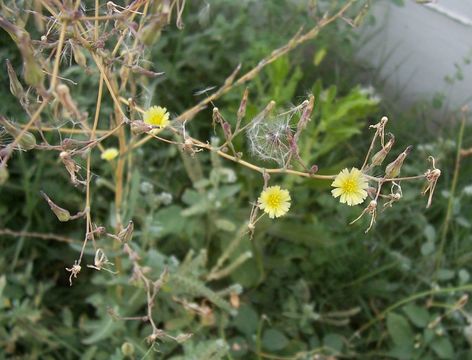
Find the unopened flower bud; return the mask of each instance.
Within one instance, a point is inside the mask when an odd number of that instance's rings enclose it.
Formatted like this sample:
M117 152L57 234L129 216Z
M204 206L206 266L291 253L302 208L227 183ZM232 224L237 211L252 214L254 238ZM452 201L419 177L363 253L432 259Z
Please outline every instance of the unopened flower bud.
M58 220L62 222L66 222L70 220L71 216L69 211L60 207L53 202L42 190L40 194L44 197L51 209L54 213L58 219Z
M18 79L14 70L9 60L7 58L6 62L7 68L7 72L9 77L10 87L10 91L17 99L21 99L23 98L25 93L22 85Z
M83 68L86 68L87 64L86 63L86 58L81 49L75 42L72 41L70 42L74 60L77 64Z
M121 350L124 356L134 357L133 356L135 352L135 349L133 344L129 342L124 342L121 347Z
M24 74L23 74L25 82L29 85L36 87L41 86L43 82L44 78L44 74L41 68L37 62L36 63L35 57L28 57L24 62Z
M240 122L244 117L246 113L247 102L248 98L249 92L248 88L246 88L243 95L240 105L238 110L237 115L238 122Z
M0 168L0 186L4 185L8 179L9 177L9 173L5 165L1 165Z
M141 32L141 37L140 37L143 43L148 46L152 45L158 41L161 35L161 30L162 26L160 22L158 21L154 21L144 27Z
M405 159L412 149L412 146L408 146L397 158L386 167L385 178L393 178L397 177L400 173L401 168Z
M29 150L33 149L36 145L36 139L32 133L28 132L24 132L21 136L18 141L18 146L23 150ZM22 132L22 129L2 116L0 116L0 123L10 135L16 138L19 137Z
M81 115L78 109L76 104L73 100L70 94L70 91L68 86L64 84L60 84L56 86L56 91L58 99L62 105L66 110L77 118L81 118Z

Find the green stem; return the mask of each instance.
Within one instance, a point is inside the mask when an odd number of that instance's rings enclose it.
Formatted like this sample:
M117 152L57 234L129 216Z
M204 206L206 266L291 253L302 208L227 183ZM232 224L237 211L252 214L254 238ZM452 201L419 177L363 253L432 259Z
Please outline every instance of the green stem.
M448 232L450 223L452 217L455 194L459 175L461 157L460 152L461 151L464 134L466 119L465 115L463 112L457 143L457 147L455 165L453 177L449 195L449 198L446 215L443 225L442 229L440 246L439 247L436 256L436 261L435 269L434 278L436 278L437 272L440 267L443 256L444 248L447 237Z
M452 287L440 289L433 289L417 293L410 296L401 300L390 306L360 328L352 335L349 341L351 341L376 323L385 318L386 315L390 312L401 306L418 299L433 295L436 295L446 293L452 293L460 291L472 291L472 284L469 284L457 287Z

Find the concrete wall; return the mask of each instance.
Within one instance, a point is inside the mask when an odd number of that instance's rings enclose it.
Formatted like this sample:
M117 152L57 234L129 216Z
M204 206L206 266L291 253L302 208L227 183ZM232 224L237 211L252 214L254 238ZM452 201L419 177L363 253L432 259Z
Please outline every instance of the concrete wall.
M409 104L420 99L430 99L436 94L445 94L444 103L446 108L455 109L467 103L472 110L472 63L468 64L472 59L472 0L436 0L433 4L423 5L418 4L413 0L404 0L404 6L398 6L387 0L375 0L373 10L376 20L376 25L365 25L361 30L361 40L359 45L358 58L369 66L372 80L384 96L404 104ZM453 79L452 83L445 80L447 76Z

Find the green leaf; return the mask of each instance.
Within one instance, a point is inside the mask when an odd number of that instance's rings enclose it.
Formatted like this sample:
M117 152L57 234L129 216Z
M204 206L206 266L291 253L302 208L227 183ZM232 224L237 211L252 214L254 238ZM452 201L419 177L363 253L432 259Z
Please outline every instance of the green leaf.
M269 329L265 331L264 332L262 339L262 343L265 349L269 350L270 351L277 351L282 349L286 347L287 346L289 341L283 333L275 329Z
M327 53L327 52L326 48L321 48L315 53L313 62L315 66L317 66L322 62L325 57Z
M439 280L450 280L454 278L455 274L456 273L452 270L448 269L439 269L437 273L437 276Z
M343 349L344 341L342 336L338 334L332 333L331 333L324 336L323 341L324 346L330 348L328 349L334 350L337 352L341 352Z
M423 231L424 234L428 242L430 242L434 243L436 239L436 233L435 229L432 225L428 224L429 225L426 225Z
M237 315L234 320L234 324L237 329L249 337L256 333L258 325L259 318L256 312L250 305L244 305L240 307Z
M454 350L449 338L445 337L440 337L442 338L436 339L429 345L432 349L440 359L453 359L454 357Z
M83 344L89 345L93 344L110 337L113 333L115 331L119 328L123 327L120 322L114 321L110 316L94 323L93 326L94 330L91 335L81 340Z
M427 256L433 253L435 249L435 245L434 242L428 241L421 246L421 253L423 256Z
M165 208L161 209L156 213L154 222L160 229L159 235L164 236L170 234L180 234L185 224L181 216L182 208L176 205L172 205Z
M395 313L389 313L387 316L387 326L388 332L392 339L395 345L402 347L407 346L413 347L413 332L407 320L402 316Z
M408 317L409 320L415 325L422 328L426 327L428 325L430 318L429 312L424 308L413 304L409 304L405 306L404 305L403 310Z

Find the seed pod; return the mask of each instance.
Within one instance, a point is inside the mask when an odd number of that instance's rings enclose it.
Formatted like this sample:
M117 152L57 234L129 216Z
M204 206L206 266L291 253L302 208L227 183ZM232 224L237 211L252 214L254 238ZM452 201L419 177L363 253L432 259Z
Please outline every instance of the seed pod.
M14 70L9 60L7 58L6 62L7 68L7 72L9 77L10 85L10 91L16 98L20 100L24 97L25 93L22 85L18 79Z
M36 145L36 139L33 134L27 131L28 132L24 132L18 142L18 147L23 150L29 150L33 149ZM0 115L0 123L10 135L16 138L21 134L22 130L4 117Z
M54 213L58 219L58 220L62 222L66 222L70 220L71 216L69 211L60 207L53 202L42 190L40 194L44 197L51 209Z
M385 178L393 178L397 177L400 173L401 168L405 159L412 149L411 145L406 148L404 152L403 152L392 162L386 167Z

